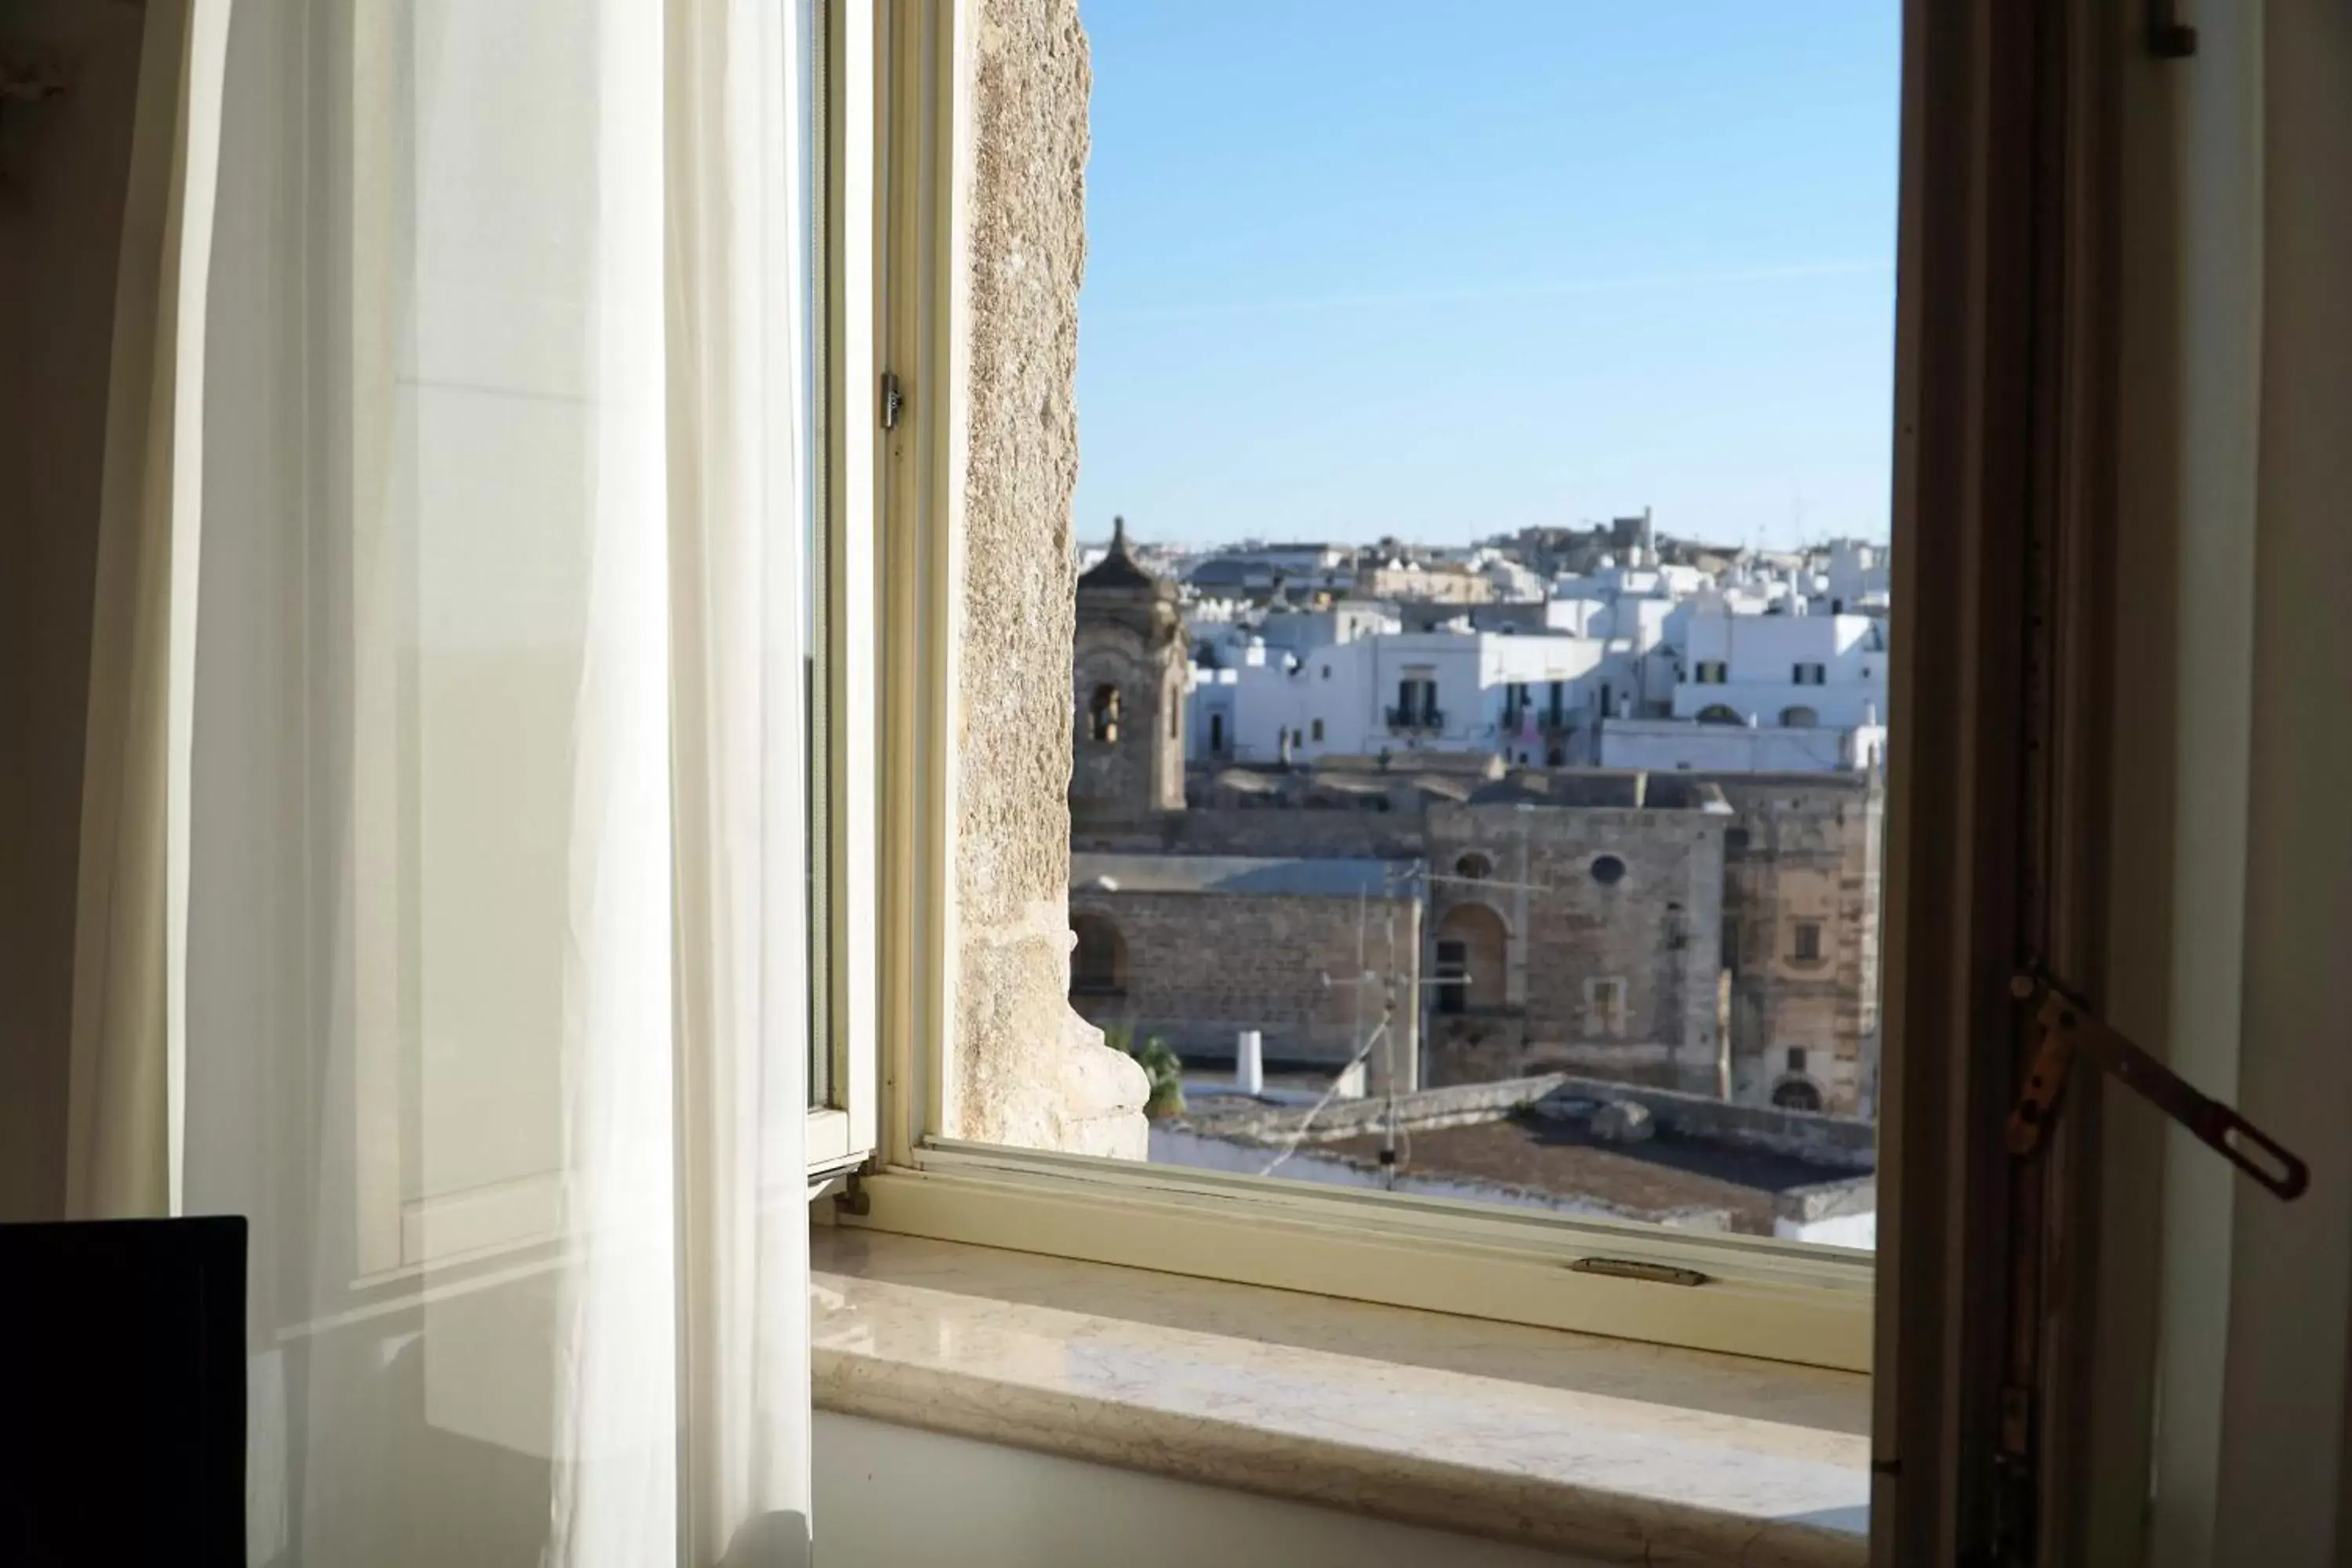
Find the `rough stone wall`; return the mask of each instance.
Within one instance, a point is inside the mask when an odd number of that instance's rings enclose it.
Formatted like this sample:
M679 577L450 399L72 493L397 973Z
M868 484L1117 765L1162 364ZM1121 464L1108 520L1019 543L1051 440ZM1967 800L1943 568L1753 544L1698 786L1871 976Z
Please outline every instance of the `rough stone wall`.
M1731 969L1733 1099L1750 1104L1769 1102L1775 1087L1800 1076L1821 1091L1824 1110L1851 1115L1867 1109L1874 1092L1878 1033L1883 797L1866 780L1760 780L1725 786L1738 815L1726 868L1727 963ZM1822 925L1821 959L1808 963L1797 959L1797 926L1809 921ZM1791 1074L1786 1052L1792 1045L1806 1051L1803 1072Z
M1143 820L1126 823L1077 823L1070 843L1074 851L1407 859L1421 858L1426 840L1423 816L1418 812L1266 807L1263 808L1199 808L1161 813Z
M1501 916L1510 935L1502 1008L1423 1017L1421 1083L1433 1087L1567 1069L1709 1096L1720 1094L1727 1072L1732 1100L1762 1106L1785 1079L1788 1047L1805 1050L1805 1073L1831 1113L1855 1115L1872 1105L1877 1051L1882 805L1878 791L1864 778L1715 775L1735 815L1684 809L1435 805L1423 810L1208 807L1157 814L1135 822L1077 826L1074 848L1172 853L1426 859L1442 879L1470 852L1492 863L1488 886L1435 880L1423 924L1431 938L1455 904L1482 903ZM1626 981L1624 1031L1597 1037L1588 1026L1586 980ZM1822 961L1794 960L1798 921L1822 922ZM1604 853L1626 862L1626 877L1612 888L1592 879L1592 860Z
M1505 1000L1519 1011L1517 1031L1476 1020L1432 1019L1431 1083L1579 1068L1698 1093L1715 1093L1720 1079L1716 989L1722 889L1722 816L1685 810L1526 809L1512 805L1434 806L1428 815L1428 857L1441 875L1475 852L1492 867L1486 883L1439 880L1433 894L1433 921L1461 903L1480 903L1498 913L1511 935ZM1587 983L1610 980L1623 983L1622 1024L1616 1027L1588 1003ZM1613 884L1595 878L1594 864L1606 855L1622 863L1624 874Z
M1068 703L1075 596L1070 512L1078 458L1074 388L1077 344L1076 300L1085 261L1084 200L1090 65L1076 0L982 0L972 60L976 152L970 189L969 467L965 478L958 834L951 854L960 925L954 1091L944 1120L961 1137L1140 1158L1146 1146L1144 1074L1068 1008L1067 789L1072 760Z
M1260 1028L1267 1060L1337 1064L1346 1061L1381 1016L1381 992L1356 984L1367 967L1395 986L1395 1056L1377 1049L1366 1064L1376 1089L1392 1060L1404 1086L1413 1083L1422 944L1417 900L1371 899L1361 906L1352 898L1219 893L1119 892L1083 887L1071 892L1071 915L1099 915L1118 928L1126 951L1124 993L1074 997L1079 1010L1099 1026L1132 1026L1138 1041L1157 1035L1187 1058L1230 1058L1238 1029ZM1393 968L1389 931L1394 917Z

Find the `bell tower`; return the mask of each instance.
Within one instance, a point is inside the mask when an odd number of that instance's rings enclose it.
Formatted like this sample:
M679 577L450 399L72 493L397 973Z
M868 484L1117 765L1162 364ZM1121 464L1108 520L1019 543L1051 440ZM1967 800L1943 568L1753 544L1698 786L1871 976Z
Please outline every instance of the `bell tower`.
M1074 673L1074 760L1069 798L1075 823L1131 820L1184 805L1183 737L1187 651L1182 618L1175 585L1143 570L1129 553L1123 518L1117 518L1109 552L1077 581Z

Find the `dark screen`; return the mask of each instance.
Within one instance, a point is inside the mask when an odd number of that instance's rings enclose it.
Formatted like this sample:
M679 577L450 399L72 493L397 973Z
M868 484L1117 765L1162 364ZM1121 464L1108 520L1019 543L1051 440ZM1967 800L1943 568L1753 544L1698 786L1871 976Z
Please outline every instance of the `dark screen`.
M16 1568L123 1563L239 1564L244 1553L246 1223L239 1217L0 1226L0 1563Z

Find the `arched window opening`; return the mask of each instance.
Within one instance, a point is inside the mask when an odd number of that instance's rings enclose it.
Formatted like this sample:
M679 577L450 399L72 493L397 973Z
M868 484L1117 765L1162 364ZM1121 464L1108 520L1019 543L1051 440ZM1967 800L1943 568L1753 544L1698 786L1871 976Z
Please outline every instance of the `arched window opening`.
M1481 904L1462 904L1450 909L1438 923L1435 939L1436 1009L1443 1015L1458 1015L1474 1010L1498 1007L1505 1004L1508 936L1504 921L1496 911Z
M1700 723L1734 725L1743 724L1745 721L1738 711L1725 704L1710 704L1701 710L1696 717Z
M1119 689L1115 683L1104 682L1095 687L1088 704L1089 738L1098 743L1115 743L1118 740L1121 701Z
M1775 1086L1771 1097L1773 1105L1779 1109L1818 1113L1823 1110L1823 1100L1821 1092L1812 1083L1802 1079L1790 1079Z
M1072 928L1076 939L1073 958L1070 994L1074 997L1124 994L1127 987L1127 955L1125 940L1114 922L1099 915L1083 914L1073 917Z
M1782 728L1798 729L1808 729L1817 727L1819 721L1817 710L1809 706L1792 706L1783 710L1780 716L1780 722Z

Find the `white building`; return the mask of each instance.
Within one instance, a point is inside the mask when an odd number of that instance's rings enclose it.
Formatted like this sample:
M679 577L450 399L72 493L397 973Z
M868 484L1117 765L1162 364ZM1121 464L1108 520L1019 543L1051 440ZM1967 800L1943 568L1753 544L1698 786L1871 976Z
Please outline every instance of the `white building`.
M1822 574L1822 595L1827 602L1820 607L1835 614L1885 609L1891 605L1891 562L1886 546L1861 541L1843 540L1832 544Z
M1535 764L1589 761L1591 735L1612 650L1600 639L1559 635L1382 631L1297 652L1254 639L1230 668L1193 671L1189 754L1195 760L1264 762L1425 750L1497 752Z
M1702 598L1680 626L1679 671L1671 694L1670 717L1615 717L1601 726L1599 758L1603 765L1655 769L1830 771L1866 768L1884 760L1888 671L1884 621L1863 615L1733 614L1718 598ZM1800 612L1806 601L1796 598L1789 608Z
M1884 614L1824 613L1841 587L1883 601L1884 549L1848 541L1831 548L1825 566L1780 562L1742 566L1719 584L1696 567L1654 564L1638 547L1583 575L1559 577L1542 604L1473 605L1412 616L1419 629L1405 631L1393 604L1339 600L1318 611L1211 613L1194 626L1195 661L1188 706L1188 756L1194 761L1271 762L1429 750L1497 753L1514 764L1743 771L1829 772L1868 768L1885 758L1887 677Z

